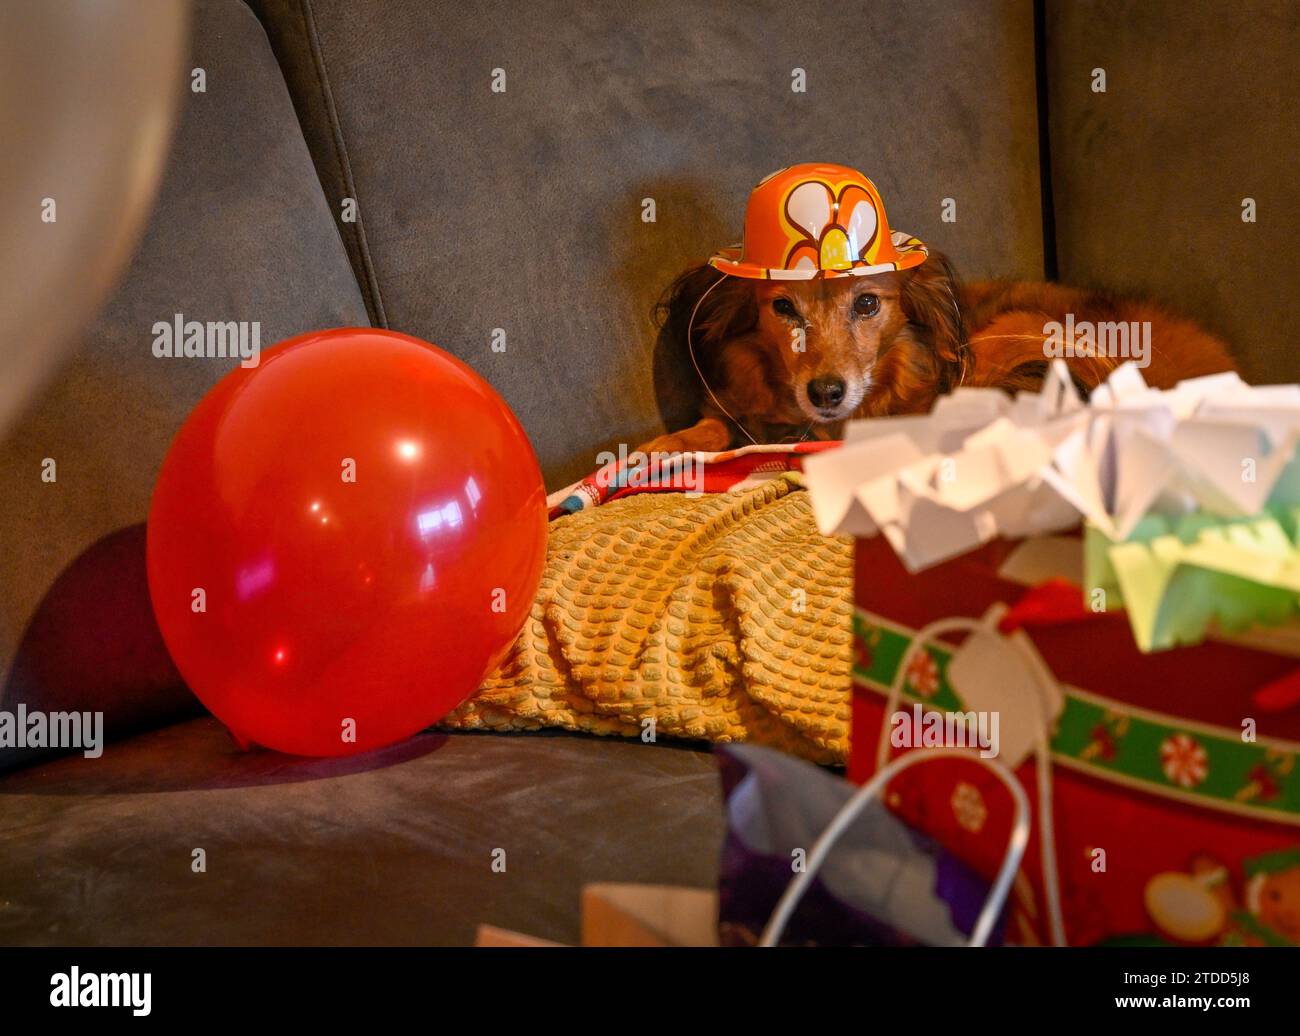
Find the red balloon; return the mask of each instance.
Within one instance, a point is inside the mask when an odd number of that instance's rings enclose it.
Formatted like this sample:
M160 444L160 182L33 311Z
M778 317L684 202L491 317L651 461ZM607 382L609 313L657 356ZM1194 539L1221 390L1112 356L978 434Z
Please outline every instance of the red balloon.
M382 330L343 329L302 335L264 354L258 367L237 369L221 380L195 408L172 443L154 490L148 522L147 563L151 600L167 647L191 689L237 738L291 754L341 756L392 744L434 723L473 692L505 654L522 627L540 580L546 533L545 493L537 459L517 419L488 383L456 358L415 338Z

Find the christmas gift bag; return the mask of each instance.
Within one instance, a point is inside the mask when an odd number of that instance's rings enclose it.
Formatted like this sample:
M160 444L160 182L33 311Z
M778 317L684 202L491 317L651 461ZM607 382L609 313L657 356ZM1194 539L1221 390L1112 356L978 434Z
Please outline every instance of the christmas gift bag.
M822 531L856 535L851 778L862 782L901 754L959 741L968 754L991 753L1020 780L1034 805L1031 839L1012 891L1008 942L1300 945L1300 639L1297 635L1300 388L1252 389L1228 378L1200 379L1163 393L1146 390L1129 370L1082 403L1058 372L1038 398L959 392L929 416L863 423L845 448L811 460L807 474ZM891 809L992 881L1011 825L1010 800L987 768L959 755L902 773L888 783L884 799ZM1045 718L1048 751L1033 752ZM1053 888L1059 886L1060 924L1053 924Z

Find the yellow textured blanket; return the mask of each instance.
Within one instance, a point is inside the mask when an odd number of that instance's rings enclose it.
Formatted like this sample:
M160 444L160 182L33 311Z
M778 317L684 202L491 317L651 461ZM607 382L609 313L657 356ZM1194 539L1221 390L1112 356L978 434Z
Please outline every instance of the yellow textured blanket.
M643 493L562 518L551 523L544 576L525 628L506 660L477 693L442 722L445 728L507 730L553 727L602 734L644 737L651 726L656 737L760 742L824 763L843 763L847 752L851 634L851 540L825 538L816 531L806 495L787 475L748 490L693 498L679 493Z

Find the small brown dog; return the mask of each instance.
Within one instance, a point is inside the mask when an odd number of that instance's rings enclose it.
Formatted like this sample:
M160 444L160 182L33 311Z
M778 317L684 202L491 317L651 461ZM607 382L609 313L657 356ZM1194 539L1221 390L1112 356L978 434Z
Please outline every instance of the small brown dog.
M692 427L658 437L640 448L648 453L722 450L740 444L839 438L847 418L928 412L938 396L960 385L994 387L1013 392L1038 387L1054 357L1065 358L1075 383L1085 394L1128 358L1137 361L1148 384L1164 389L1185 378L1233 369L1226 345L1206 331L1149 301L1043 283L998 281L961 284L947 259L909 235L890 231L880 194L866 176L843 165L809 164L782 169L763 180L749 197L743 246L722 251L676 278L659 305L660 320L669 336L686 346L706 391L700 420Z
M1046 283L1004 281L960 284L945 256L932 252L926 262L911 270L858 277L793 281L751 280L725 276L707 265L688 270L673 283L659 309L669 332L685 342L689 327L700 372L715 398L705 398L697 425L659 437L641 448L644 452L716 451L740 444L840 438L846 419L927 412L938 396L960 385L997 387L1011 392L1038 388L1053 356L1067 353L1067 330L1089 328L1095 346L1100 333L1128 350L1089 349L1083 335L1075 333L1075 351L1094 355L1064 355L1076 385L1086 394L1128 357L1147 364L1142 372L1147 384L1164 389L1185 378L1234 369L1226 345L1214 336L1152 302Z

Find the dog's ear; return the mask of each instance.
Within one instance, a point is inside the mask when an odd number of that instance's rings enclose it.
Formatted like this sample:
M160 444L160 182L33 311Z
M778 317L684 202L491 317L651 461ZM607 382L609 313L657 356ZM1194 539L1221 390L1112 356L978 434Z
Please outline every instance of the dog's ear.
M969 362L969 351L961 312L957 299L958 280L953 266L945 255L932 249L925 262L906 273L901 293L902 307L910 322L919 329L921 338L929 345L935 358L939 393L946 393L964 380Z
M694 313L692 334L696 348L705 355L713 351L699 347L718 343L753 330L758 320L756 295L751 284L743 279L724 275L706 263L686 270L674 280L656 306L657 321L685 349L687 342L687 333Z

